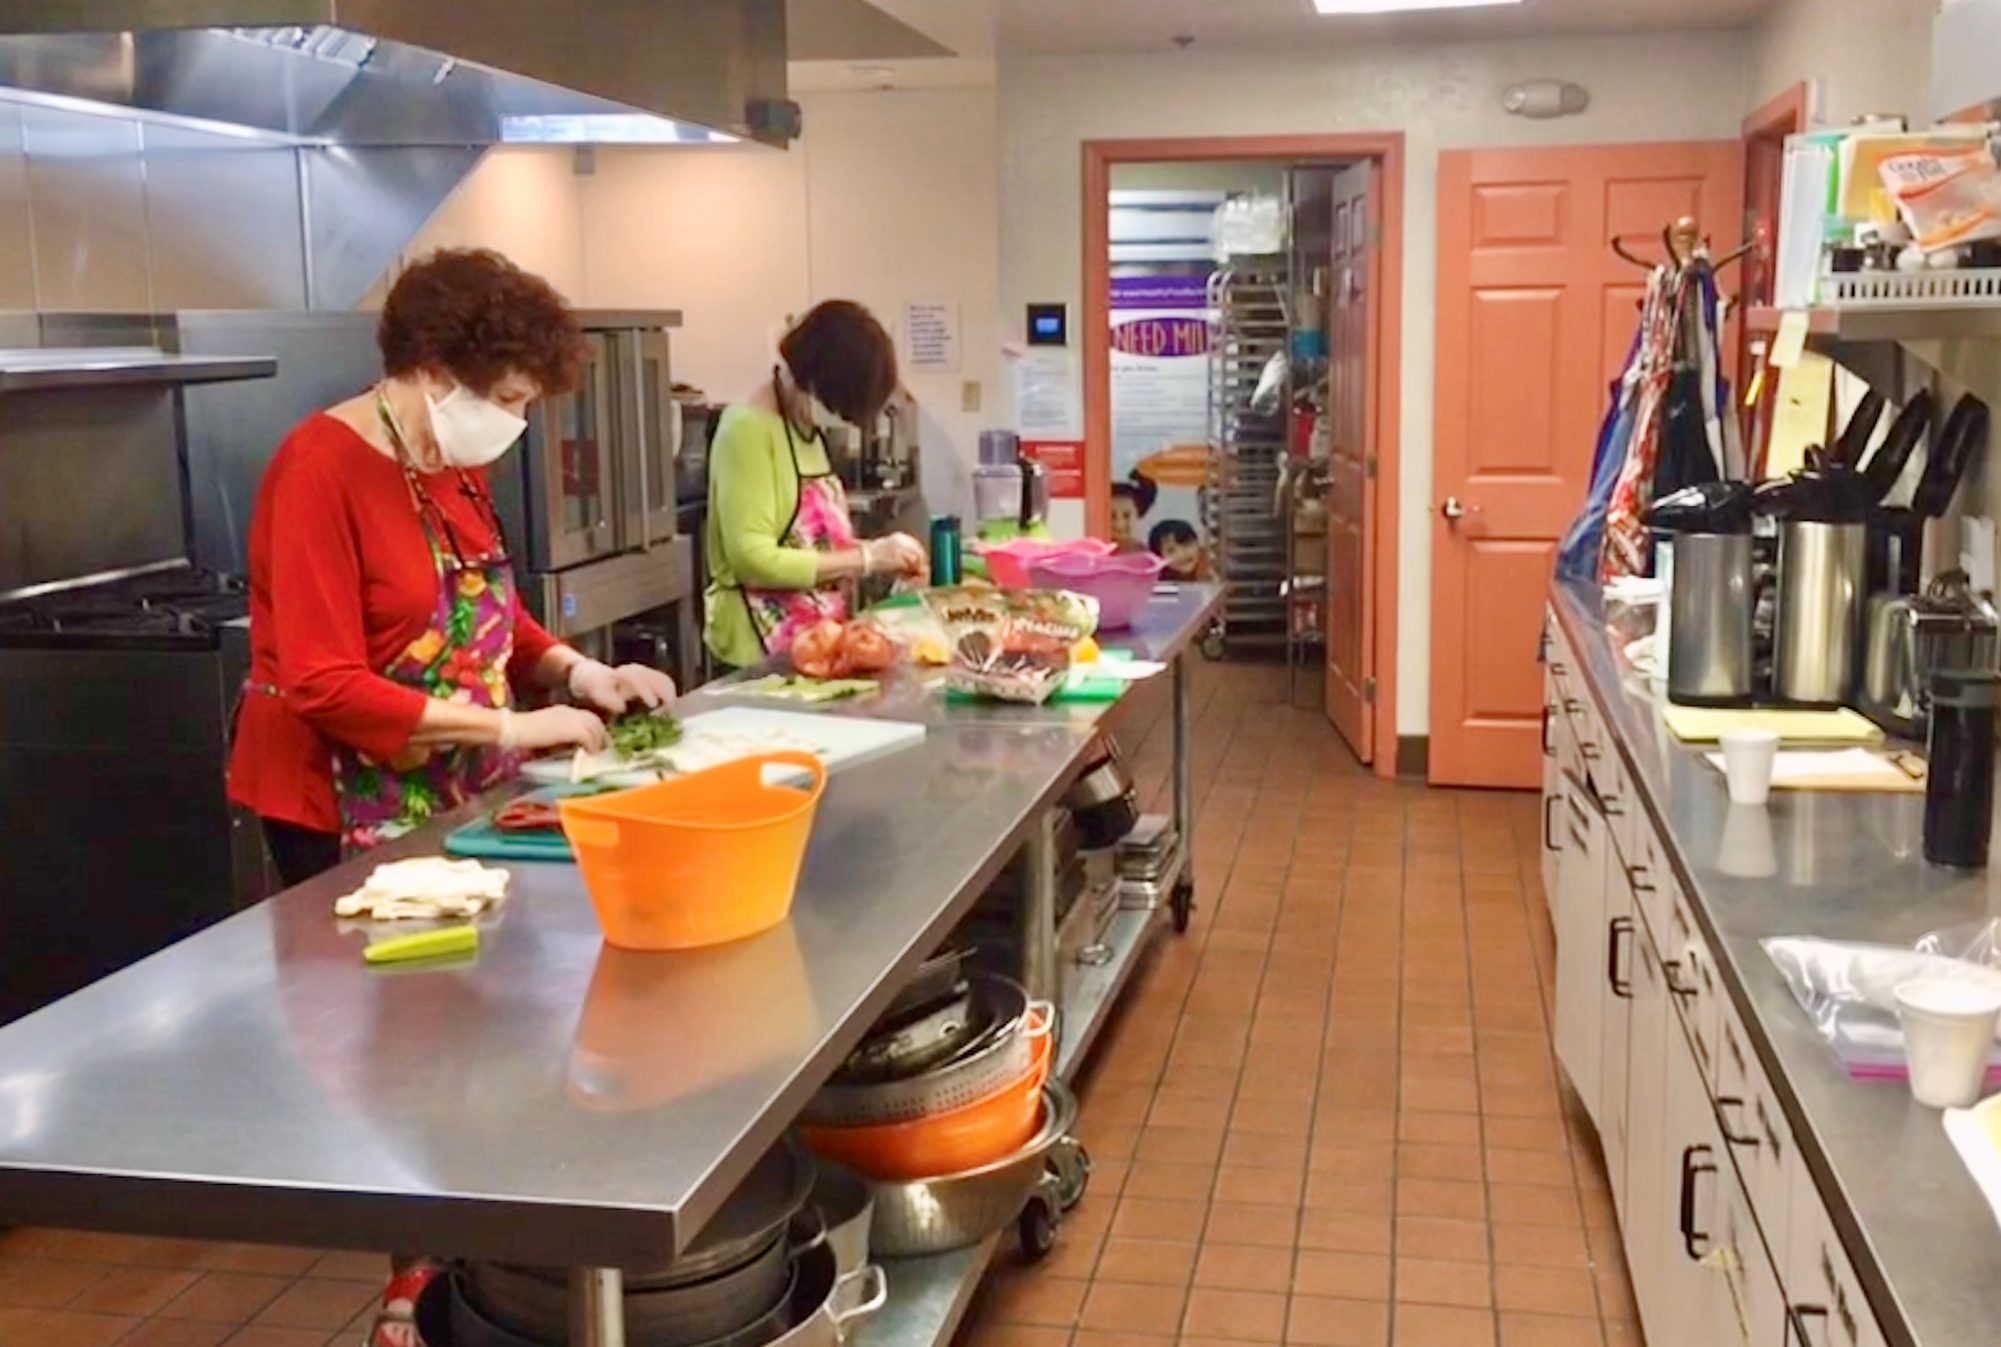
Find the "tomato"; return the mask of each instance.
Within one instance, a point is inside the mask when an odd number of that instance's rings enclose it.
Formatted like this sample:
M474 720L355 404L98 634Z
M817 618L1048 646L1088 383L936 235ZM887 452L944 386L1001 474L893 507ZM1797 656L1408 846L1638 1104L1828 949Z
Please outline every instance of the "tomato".
M840 622L825 620L811 626L794 638L791 650L792 665L800 674L815 678L834 678L846 676L850 666L843 646L844 628Z
M886 633L873 624L857 622L847 627L843 641L843 647L851 672L859 674L881 673L892 667L896 659L896 647Z

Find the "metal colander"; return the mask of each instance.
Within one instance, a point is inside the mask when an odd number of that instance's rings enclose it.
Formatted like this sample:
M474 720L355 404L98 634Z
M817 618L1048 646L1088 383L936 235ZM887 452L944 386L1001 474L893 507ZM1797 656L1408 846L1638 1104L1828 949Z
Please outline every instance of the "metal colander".
M1045 1002L1030 1002L1020 985L989 973L971 973L973 998L992 1013L981 1017L992 1027L968 1043L963 1051L933 1068L905 1078L873 1083L830 1083L822 1088L804 1110L803 1121L822 1126L848 1127L907 1122L974 1104L1019 1080L1033 1065L1035 1040L1054 1029L1054 1009Z

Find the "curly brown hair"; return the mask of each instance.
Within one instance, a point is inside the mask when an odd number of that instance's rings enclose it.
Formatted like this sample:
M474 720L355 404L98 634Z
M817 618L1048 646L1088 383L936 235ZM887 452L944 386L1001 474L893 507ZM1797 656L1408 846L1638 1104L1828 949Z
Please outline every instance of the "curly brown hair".
M857 426L865 425L881 413L898 386L898 371L894 342L880 322L865 307L848 300L828 300L816 306L794 325L781 341L780 352L796 383L814 395L838 416Z
M544 395L565 393L576 387L586 352L584 338L567 304L548 282L488 249L447 249L436 252L402 272L388 295L376 334L387 375L404 378L421 370L441 371L482 397L513 371L535 380Z

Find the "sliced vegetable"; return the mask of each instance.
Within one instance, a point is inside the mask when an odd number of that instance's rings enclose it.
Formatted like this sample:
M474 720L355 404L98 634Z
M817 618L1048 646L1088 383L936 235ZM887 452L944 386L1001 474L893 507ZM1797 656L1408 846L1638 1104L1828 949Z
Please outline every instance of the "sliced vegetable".
M372 965L438 958L475 953L479 945L479 930L473 925L458 925L371 942L364 950L365 962Z
M680 721L665 712L643 711L627 714L612 722L609 731L612 748L624 758L639 757L678 743L682 736Z

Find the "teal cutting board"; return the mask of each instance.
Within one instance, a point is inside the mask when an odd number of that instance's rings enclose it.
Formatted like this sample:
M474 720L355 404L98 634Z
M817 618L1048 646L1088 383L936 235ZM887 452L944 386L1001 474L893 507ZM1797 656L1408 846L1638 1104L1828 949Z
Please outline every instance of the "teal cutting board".
M495 827L490 816L462 826L447 836L443 847L449 855L479 860L571 862L575 859L566 837L559 831L522 833L503 831ZM523 798L549 803L561 797L600 792L588 786L548 786L530 793Z

